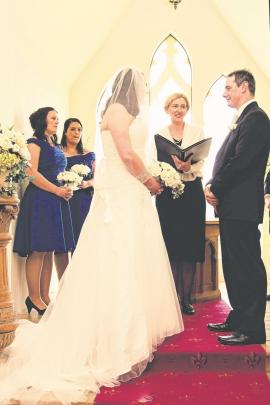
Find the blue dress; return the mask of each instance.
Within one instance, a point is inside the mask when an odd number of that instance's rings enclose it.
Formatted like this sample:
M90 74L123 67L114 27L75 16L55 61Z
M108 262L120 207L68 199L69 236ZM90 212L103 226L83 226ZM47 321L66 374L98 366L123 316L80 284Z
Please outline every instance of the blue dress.
M75 245L74 240L71 216L69 204L66 200L50 192L41 189L30 182L23 196L20 206L14 241L13 251L24 257L35 251L40 252L49 252L53 251L62 252L73 250ZM58 144L54 147L50 146L47 142L36 138L29 138L27 144L34 143L40 147L40 153L38 171L48 180L55 185L60 186L56 176L66 169L67 160Z
M89 211L92 199L93 193L93 186L85 189L81 189L74 191L73 197L69 200L71 212L75 243L76 245L84 222L87 215ZM67 169L70 169L73 165L78 164L83 164L89 167L91 171L88 176L85 177L84 180L88 180L93 178L93 164L95 160L95 152L89 152L82 155L78 155L67 157Z

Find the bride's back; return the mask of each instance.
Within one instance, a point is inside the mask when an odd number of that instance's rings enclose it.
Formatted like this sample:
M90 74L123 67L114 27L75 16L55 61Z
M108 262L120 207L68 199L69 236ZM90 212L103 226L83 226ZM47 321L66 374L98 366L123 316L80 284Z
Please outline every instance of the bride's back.
M123 161L120 156L116 146L110 129L101 129L101 140L103 151L103 158L99 164L99 169L96 173L97 175L95 179L95 187L112 185L129 182L138 182L128 171ZM147 135L146 127L144 125L141 119L138 117L132 120L129 127L129 135L133 150L145 161L145 154Z

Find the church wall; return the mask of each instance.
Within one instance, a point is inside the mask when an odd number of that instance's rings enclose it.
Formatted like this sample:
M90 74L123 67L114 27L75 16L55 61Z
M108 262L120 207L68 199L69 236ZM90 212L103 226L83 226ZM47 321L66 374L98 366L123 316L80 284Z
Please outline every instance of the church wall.
M225 74L235 69L244 68L250 69L256 77L257 85L257 97L262 107L270 113L269 100L269 93L270 83L260 69L225 23L212 5L211 1L190 0L181 2L176 11L166 0L136 0L117 23L109 34L103 45L75 81L70 93L70 110L71 114L80 116L84 123L85 131L91 142L95 132L95 119L96 103L100 96L105 82L120 68L128 64L137 66L143 70L147 77L151 60L156 48L168 34L174 35L185 48L189 55L193 70L193 120L198 123L202 123L202 110L203 102L209 88L221 74Z
M46 65L51 66L53 60L43 60L44 69L38 69L37 64L36 55L26 41L23 30L22 15L17 12L15 2L1 2L0 46L1 62L0 87L0 122L5 126L15 124L17 129L23 131L28 138L32 133L28 117L35 109L45 106L51 106L57 109L61 117L65 117L68 110L68 89L62 87L57 85L57 80L53 80L47 73Z
M49 106L55 107L59 111L60 119L66 117L68 109L68 89L58 87L56 82L49 78L46 72L46 64L50 64L53 62L44 60L44 70L38 69L35 65L35 53L31 53L31 49L27 48L28 44L24 39L24 34L18 30L23 24L17 20L18 17L15 2L10 1L2 2L1 7L0 43L1 66L0 71L0 123L4 126L10 126L15 124L16 128L24 133L27 138L31 136L33 132L30 125L28 117L35 110L40 107ZM8 272L15 302L15 307L20 313L24 307L24 300L27 294L25 283L25 275L24 268L25 260L17 255L12 254L12 242L8 246ZM16 221L12 221L10 229L13 236L15 232Z
M240 68L247 68L255 75L257 86L256 97L262 107L270 114L269 95L270 83L255 61L249 54L213 6L211 1L192 0L184 1L179 5L177 11L166 0L136 0L117 23L109 34L103 45L75 81L70 93L70 109L71 115L79 116L84 124L85 141L93 148L96 126L95 115L97 103L106 82L119 68L128 64L134 65L142 69L147 78L152 57L158 45L169 34L175 36L188 52L192 66L193 91L192 95L193 111L193 121L201 125L203 121L203 102L208 90L219 76ZM265 216L262 235L263 239L262 247L264 259L270 274L270 240L268 230L268 211Z

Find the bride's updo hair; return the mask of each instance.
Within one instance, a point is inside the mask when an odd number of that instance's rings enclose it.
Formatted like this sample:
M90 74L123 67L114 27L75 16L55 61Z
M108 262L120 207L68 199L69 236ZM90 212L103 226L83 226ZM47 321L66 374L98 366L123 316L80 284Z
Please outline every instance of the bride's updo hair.
M140 110L139 108L138 93L142 84L138 82L141 81L142 83L142 74L135 70L131 68L127 68L120 71L116 77L112 86L112 93L106 103L103 113L103 116L110 104L118 103L124 106L130 115L135 117L139 114Z
M41 140L45 140L46 142L46 137L45 132L47 128L47 116L50 111L56 111L54 108L50 107L42 107L37 110L31 114L29 118L31 126L34 131L34 136ZM57 143L57 138L56 133L53 137L54 144L55 143Z

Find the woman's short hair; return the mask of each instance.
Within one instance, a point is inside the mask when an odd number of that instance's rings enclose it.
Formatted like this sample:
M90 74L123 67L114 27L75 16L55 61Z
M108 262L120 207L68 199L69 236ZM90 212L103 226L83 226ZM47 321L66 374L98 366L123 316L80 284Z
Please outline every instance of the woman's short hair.
M256 86L255 79L251 72L247 71L249 70L241 69L243 70L239 70L231 72L227 77L232 77L234 76L235 81L238 87L245 81L248 83L248 87L251 95L255 96L255 92Z
M166 98L164 105L164 108L166 112L171 104L173 102L177 99L179 98L183 98L185 101L188 109L190 108L190 104L188 99L186 95L182 93L174 93L172 94Z
M31 114L29 118L31 126L34 131L34 136L41 140L46 140L46 137L45 132L47 128L47 116L50 111L57 111L52 107L42 107L37 110ZM56 133L53 137L54 144L55 143L57 143L57 138Z

